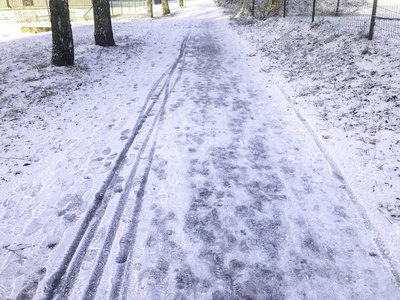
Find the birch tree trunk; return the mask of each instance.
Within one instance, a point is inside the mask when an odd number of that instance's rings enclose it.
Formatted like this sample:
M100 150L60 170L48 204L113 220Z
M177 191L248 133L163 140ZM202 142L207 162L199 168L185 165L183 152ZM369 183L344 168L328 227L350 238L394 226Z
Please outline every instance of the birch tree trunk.
M109 3L109 0L93 0L92 3L93 3L94 25L94 30L95 44L102 46L115 46L115 42L113 36Z
M49 4L50 8L52 33L52 55L51 62L56 66L65 66L74 64L74 49L72 32L71 28L68 4L68 0L50 0Z

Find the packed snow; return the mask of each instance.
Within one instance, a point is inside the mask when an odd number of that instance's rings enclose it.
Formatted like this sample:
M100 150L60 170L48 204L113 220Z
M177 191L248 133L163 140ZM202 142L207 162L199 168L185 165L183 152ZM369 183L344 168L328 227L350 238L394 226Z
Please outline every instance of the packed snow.
M0 299L391 299L400 299L399 282L400 157L399 118L400 50L398 41L377 38L369 42L360 34L333 31L329 22L311 26L307 20L299 18L256 20L235 18L230 10L218 8L210 1L191 0L182 8L171 2L172 16L160 17L160 9L152 20L140 16L122 16L114 20L113 27L117 47L95 47L92 21L74 23L73 29L76 59L74 67L55 67L51 65L51 34L20 34L21 24L0 23L0 258Z

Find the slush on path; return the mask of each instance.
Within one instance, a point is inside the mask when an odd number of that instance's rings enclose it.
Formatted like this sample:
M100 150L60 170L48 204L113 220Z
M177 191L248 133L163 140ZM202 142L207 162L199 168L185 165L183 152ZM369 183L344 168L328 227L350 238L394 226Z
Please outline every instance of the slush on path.
M400 291L396 285L399 279L395 264L381 253L382 247L360 205L352 199L341 176L332 168L307 129L286 100L263 82L262 73L249 61L237 37L228 26L228 21L211 1L191 1L174 19L156 20L163 37L172 40L174 51L163 50L170 60L159 65L148 85L138 85L137 90L140 106L127 118L128 122L115 134L120 146L116 148L111 137L103 143L98 153L102 157L96 161L100 170L106 165L105 171L93 171L90 180L98 183L89 186L90 192L65 197L65 210L53 219L54 227L75 207L86 207L76 214L71 226L63 227L60 239L43 250L37 248L38 263L31 264L36 273L17 285L18 278L1 273L7 283L15 287L8 295L20 299L400 299ZM94 135L84 147L97 147L102 137ZM49 170L48 177L60 176L61 171ZM44 230L36 232L38 239L46 235ZM143 60L141 70L150 69ZM119 99L109 99L117 106ZM174 40L174 27L179 33ZM118 114L129 114L121 109Z

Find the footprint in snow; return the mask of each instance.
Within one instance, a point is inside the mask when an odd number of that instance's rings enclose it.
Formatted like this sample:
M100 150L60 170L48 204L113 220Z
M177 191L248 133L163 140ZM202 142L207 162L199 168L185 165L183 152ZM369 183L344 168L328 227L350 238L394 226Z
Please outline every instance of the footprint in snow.
M102 155L106 156L111 152L111 148L109 147L105 148L102 152Z

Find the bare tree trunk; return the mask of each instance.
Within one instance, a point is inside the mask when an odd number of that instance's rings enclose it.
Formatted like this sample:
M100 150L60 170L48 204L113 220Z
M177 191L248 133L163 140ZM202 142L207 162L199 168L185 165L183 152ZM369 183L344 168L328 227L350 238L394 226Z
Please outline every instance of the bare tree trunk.
M153 18L153 5L152 0L147 0L147 15L149 18Z
M168 0L161 0L162 8L162 15L165 15L170 14L170 8L169 10Z
M96 45L105 46L115 46L115 42L113 36L109 3L109 0L92 0L93 6L94 24L94 28L95 43Z
M50 6L51 19L52 35L52 57L51 62L56 66L65 66L74 64L74 49L72 32L71 28L68 4L68 0L50 0L49 6Z
M278 0L268 0L267 13L268 16L270 13L274 13L275 12L279 9L280 1Z

